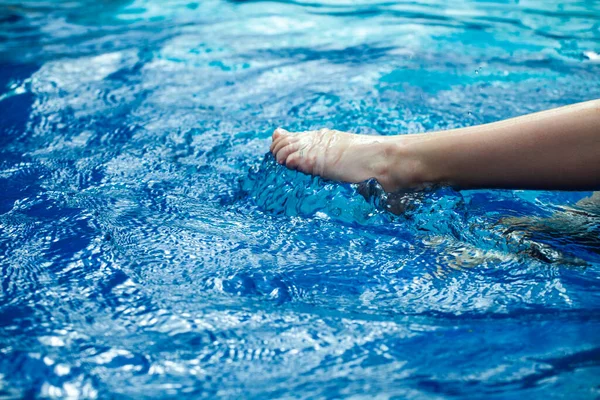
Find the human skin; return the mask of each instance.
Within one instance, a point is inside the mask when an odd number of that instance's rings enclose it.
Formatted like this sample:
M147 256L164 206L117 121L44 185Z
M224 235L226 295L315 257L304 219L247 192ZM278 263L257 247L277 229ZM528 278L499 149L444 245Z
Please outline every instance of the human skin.
M273 133L271 150L278 162L292 169L334 180L356 183L375 177L387 192L439 184L448 185L458 189L479 188L533 189L544 190L600 190L600 99L585 102L488 124L459 129L410 135L386 136L367 136L326 129L315 131L292 133L279 128Z

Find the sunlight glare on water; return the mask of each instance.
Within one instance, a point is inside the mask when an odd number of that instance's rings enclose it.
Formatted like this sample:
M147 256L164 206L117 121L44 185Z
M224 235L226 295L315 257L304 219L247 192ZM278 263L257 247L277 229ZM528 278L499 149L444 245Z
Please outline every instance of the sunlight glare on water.
M331 182L284 169L268 153L272 130L280 125L294 132L325 127L372 135L396 135L470 126L600 97L600 3L593 1L203 1L113 0L112 1L0 1L0 397L95 398L129 397L332 398L359 396L389 398L592 398L600 396L600 208L587 199L593 193L490 190L460 191L443 188L397 197L385 194L374 180L356 185ZM402 206L399 216L385 210L389 204Z

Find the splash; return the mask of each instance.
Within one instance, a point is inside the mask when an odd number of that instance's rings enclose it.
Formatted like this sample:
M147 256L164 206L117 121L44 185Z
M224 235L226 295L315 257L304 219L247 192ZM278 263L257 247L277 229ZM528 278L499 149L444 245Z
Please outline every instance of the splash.
M296 171L290 170L278 164L271 153L267 153L260 164L252 167L247 175L241 182L242 196L247 196L259 209L276 214L281 214L292 217L299 216L331 219L350 224L355 223L363 225L378 224L392 221L395 216L385 210L383 204L385 198L381 189L377 190L378 183L371 181L363 185L342 184L333 182ZM376 188L365 196L361 195L359 188L366 186Z
M240 182L240 197L248 199L261 210L278 215L325 218L348 224L373 225L403 222L412 225L413 229L443 233L453 233L458 236L458 229L465 223L466 209L464 200L460 193L448 187L433 187L422 190L410 190L387 194L375 178L356 184L350 184L330 181L317 176L312 176L283 167L277 163L271 153L267 153L261 163L251 167L247 175ZM444 223L441 225L437 216L444 215Z

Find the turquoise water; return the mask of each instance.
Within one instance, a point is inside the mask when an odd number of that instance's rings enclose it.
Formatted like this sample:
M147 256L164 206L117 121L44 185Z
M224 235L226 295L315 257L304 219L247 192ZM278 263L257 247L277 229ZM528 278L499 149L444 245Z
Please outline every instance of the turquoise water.
M600 3L596 1L280 1L0 1L0 396L8 398L346 398L597 398L600 394L600 206L586 201L593 193L490 190L456 192L447 188L390 199L373 180L356 186L325 181L279 167L267 152L274 127L302 130L326 127L366 134L395 135L469 126L600 97ZM399 217L384 211L389 201L407 209Z

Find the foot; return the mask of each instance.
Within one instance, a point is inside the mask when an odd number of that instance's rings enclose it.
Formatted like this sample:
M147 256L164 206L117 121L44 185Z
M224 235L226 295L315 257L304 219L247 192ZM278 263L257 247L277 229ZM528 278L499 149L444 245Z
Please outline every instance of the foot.
M388 193L404 188L412 188L420 185L417 172L419 163L411 156L406 145L411 138L401 136L389 137L358 135L334 130L324 129L313 131L294 133L279 128L273 132L271 150L279 164L312 175L317 175L327 179L352 183L358 183L374 177Z

